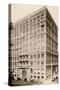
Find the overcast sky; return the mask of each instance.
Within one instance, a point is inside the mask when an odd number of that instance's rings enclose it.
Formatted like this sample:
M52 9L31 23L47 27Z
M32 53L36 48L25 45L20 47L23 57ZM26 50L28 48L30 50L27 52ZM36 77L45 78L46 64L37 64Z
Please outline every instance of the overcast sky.
M26 16L39 9L44 6L38 5L31 5L17 4L13 4L12 7L11 12L11 16L12 22L18 21L20 19ZM52 16L57 25L58 25L58 7L54 6L49 6L47 7L50 12L50 13Z

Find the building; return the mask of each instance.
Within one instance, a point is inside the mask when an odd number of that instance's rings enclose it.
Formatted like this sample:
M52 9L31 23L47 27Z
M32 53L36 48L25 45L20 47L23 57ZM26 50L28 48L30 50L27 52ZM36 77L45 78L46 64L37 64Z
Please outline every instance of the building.
M9 54L10 54L9 58L10 62L9 60L10 67L9 68L11 74L15 80L20 79L24 80L25 81L32 81L32 80L36 82L44 82L51 79L51 82L54 78L58 78L58 30L57 26L54 21L47 8L45 7L43 8L42 8L31 14L18 21L13 24L13 28L11 29L9 33L10 33L10 38L9 42L10 40L9 47Z

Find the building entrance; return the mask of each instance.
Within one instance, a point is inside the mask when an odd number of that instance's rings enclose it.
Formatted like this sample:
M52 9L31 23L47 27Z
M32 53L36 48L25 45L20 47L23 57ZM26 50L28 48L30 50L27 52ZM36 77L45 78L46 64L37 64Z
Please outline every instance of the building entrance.
M27 81L27 71L26 70L22 70L22 77L24 81Z

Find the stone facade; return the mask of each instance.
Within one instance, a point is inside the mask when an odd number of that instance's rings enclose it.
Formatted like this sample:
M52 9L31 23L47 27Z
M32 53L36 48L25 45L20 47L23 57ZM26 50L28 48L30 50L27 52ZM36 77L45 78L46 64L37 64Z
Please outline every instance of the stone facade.
M10 47L9 49L10 51L10 61L11 65L10 65L9 69L12 74L12 75L16 81L19 78L23 80L31 81L32 80L39 82L41 81L44 82L49 79L51 79L51 81L54 77L58 77L58 32L57 25L55 23L48 10L46 7L43 8L29 15L18 21L13 24L13 28L10 31L10 45L9 43Z

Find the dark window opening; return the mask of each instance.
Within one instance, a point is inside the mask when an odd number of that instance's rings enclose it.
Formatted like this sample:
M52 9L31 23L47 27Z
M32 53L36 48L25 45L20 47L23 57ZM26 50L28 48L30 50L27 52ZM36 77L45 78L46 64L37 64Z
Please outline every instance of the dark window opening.
M44 27L44 23L43 25L40 26L43 27Z
M33 73L33 69L31 69L31 73Z
M41 76L41 78L44 78L44 76Z

